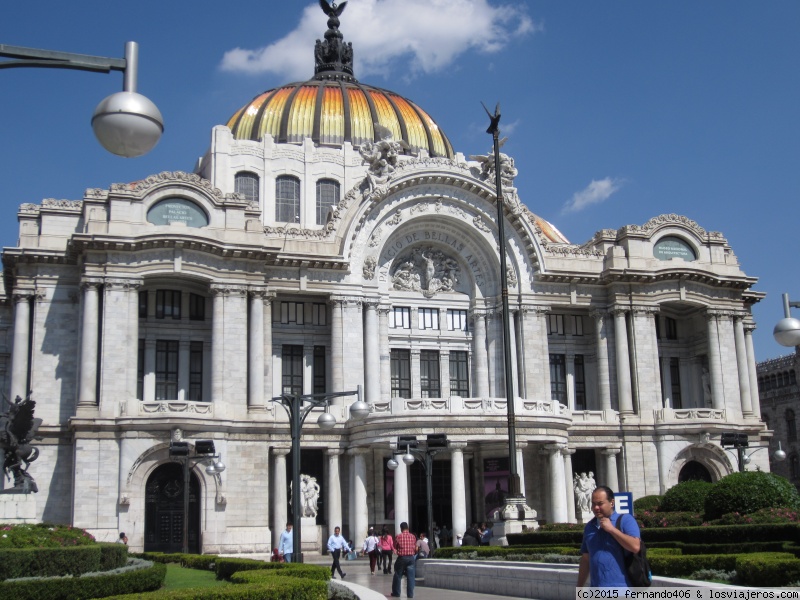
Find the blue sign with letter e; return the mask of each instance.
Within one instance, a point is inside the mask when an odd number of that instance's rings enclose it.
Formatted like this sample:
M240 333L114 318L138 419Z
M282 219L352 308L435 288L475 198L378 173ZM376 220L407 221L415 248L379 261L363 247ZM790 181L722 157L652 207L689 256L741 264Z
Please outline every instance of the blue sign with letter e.
M616 512L620 514L629 514L633 515L634 511L632 493L626 492L618 492L614 494L615 508Z

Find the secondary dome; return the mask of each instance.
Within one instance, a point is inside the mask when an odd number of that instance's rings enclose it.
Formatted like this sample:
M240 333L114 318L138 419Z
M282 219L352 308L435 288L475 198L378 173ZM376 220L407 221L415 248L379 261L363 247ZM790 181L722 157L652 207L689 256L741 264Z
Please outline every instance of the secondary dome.
M381 140L374 124L378 124L392 132L393 139L404 142L414 150L423 149L431 156L452 158L454 154L451 143L445 134L427 113L411 101L391 91L359 83L353 76L353 49L351 44L343 41L338 18L346 3L330 5L323 2L323 9L329 17L324 41L317 40L315 47L315 77L308 81L289 84L263 92L236 112L227 122L235 139L257 141L270 134L278 143L301 143L306 137L321 145L340 146L347 141L355 146Z

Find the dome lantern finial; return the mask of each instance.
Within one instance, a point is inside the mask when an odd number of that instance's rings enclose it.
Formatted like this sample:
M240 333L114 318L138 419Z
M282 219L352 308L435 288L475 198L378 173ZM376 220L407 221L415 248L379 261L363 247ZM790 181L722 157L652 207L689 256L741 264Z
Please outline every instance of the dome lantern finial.
M353 52L352 43L343 41L343 35L338 29L340 23L339 18L347 5L347 1L338 4L334 2L330 3L326 0L319 0L321 8L329 17L327 22L328 28L324 35L324 41L317 40L315 46L315 79L354 81L353 72Z

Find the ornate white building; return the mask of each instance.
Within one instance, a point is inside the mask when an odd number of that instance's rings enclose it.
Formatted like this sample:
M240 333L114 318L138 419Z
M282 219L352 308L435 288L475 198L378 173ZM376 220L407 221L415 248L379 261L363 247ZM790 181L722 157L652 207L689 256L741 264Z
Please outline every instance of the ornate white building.
M179 549L183 518L189 518L191 549L209 552L267 551L288 520L288 416L269 400L283 392L337 392L363 385L371 416L359 424L347 420L349 399L339 399L330 409L339 422L333 430L319 430L314 412L303 429L303 469L320 483L318 522L324 534L338 524L351 539L362 539L368 526L410 521L415 530L426 527L424 477L419 465L387 469L397 435L447 434L450 446L433 460L434 519L462 532L470 521L490 518L507 489L508 447L499 279L506 276L510 294L518 465L527 502L544 522L576 520L572 473L593 471L596 481L638 496L661 493L684 477L718 478L735 470L735 461L718 443L721 431L746 432L754 442L770 435L760 417L750 306L761 298L723 236L679 215L660 215L643 224L599 231L583 245L570 244L553 225L531 213L514 184L513 162L502 156L508 272L500 274L492 162L454 152L445 134L421 108L394 93L357 82L352 75L352 48L343 42L334 15L324 41L317 44L315 78L264 92L211 132L211 146L194 173L166 172L135 182L88 190L82 200L23 204L19 211L19 246L4 249L3 353L7 358L2 384L12 398L32 388L42 426L41 456L30 468L41 491L34 496L36 519L75 524L109 541L125 530L134 549ZM169 440L213 439L228 468L219 476L192 469L190 514L183 515L181 469L169 459ZM768 470L766 452L752 458Z

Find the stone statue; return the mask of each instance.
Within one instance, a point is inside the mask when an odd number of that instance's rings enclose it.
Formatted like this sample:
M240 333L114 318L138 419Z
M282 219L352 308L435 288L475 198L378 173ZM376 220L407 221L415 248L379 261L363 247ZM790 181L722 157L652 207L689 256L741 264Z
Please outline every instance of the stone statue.
M583 472L579 475L575 472L573 480L573 487L577 502L579 511L583 514L587 513L591 513L591 496L596 486L593 474L591 471L589 473Z
M391 130L375 122L374 128L379 140L375 142L368 142L359 146L359 151L362 157L363 163L368 165L368 171L367 175L372 188L385 183L389 180L398 163L398 155L411 150L410 146L403 141L394 141Z
M13 475L14 487L0 492L5 494L38 492L38 488L33 478L27 471L28 467L39 455L39 450L31 445L31 441L43 439L36 435L43 419L34 418L35 402L30 398L30 392L24 401L18 395L13 404L3 397L3 404L8 406L8 410L0 414L0 447L4 455L3 469L5 474L10 480Z
M503 153L499 153L500 174L502 188L513 187L514 178L518 175L518 171L515 167L514 159L508 155ZM474 160L480 163L480 177L493 183L495 178L495 157L493 149L486 155L474 155L470 156L470 160ZM498 145L498 149L502 146L508 138L503 138Z
M300 516L316 518L318 511L319 494L321 489L315 477L305 474L300 474L300 499L301 503ZM292 483L290 483L289 489L290 501L293 492L292 487Z
M390 274L391 281L395 290L404 291L417 291L429 298L440 292L453 292L459 280L460 266L456 260L432 246L417 246L397 261L398 265Z
M338 4L335 2L329 4L326 0L319 0L320 5L322 9L328 17L340 17L347 4L347 1Z

